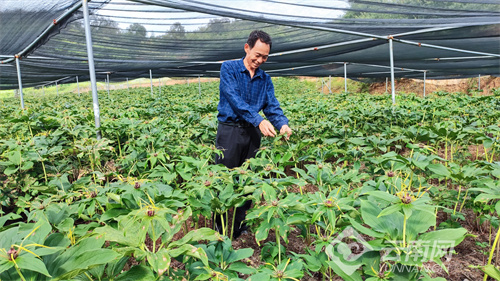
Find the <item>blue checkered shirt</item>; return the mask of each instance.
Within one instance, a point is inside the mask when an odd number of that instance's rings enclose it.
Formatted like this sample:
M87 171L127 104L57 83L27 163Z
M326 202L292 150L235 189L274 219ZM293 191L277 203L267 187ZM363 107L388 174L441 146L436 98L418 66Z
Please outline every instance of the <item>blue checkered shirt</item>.
M218 106L218 122L238 122L245 121L257 127L264 118L258 113L262 110L269 121L279 130L284 125L288 125L288 120L284 115L279 103L274 94L274 87L270 76L259 68L255 72L254 77L250 79L250 74L244 65L243 59L233 61L227 61L222 63L220 73L220 100Z

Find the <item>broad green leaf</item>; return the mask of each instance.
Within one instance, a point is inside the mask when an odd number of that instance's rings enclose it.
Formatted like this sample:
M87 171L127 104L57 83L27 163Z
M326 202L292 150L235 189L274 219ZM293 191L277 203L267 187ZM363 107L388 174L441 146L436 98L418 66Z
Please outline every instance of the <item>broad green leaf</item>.
M495 205L495 209L497 214L500 215L500 201L498 201Z
M401 200L396 196L387 192L383 191L370 191L365 193L368 195L373 196L377 198L385 201L391 203L395 203Z
M453 247L461 243L466 236L467 230L463 228L458 228L454 229L444 229L425 233L419 236L418 239L419 243L424 243L425 246L438 247L432 251L428 251L435 255L434 257L427 257L430 259L439 258L443 256L446 252L436 250L441 249L445 249Z
M14 267L14 263L13 262L8 260L4 258L1 258L0 261L0 273L1 273L8 270L13 267Z
M249 266L242 262L235 262L231 264L228 269L239 273L250 275L250 274L254 274L256 271L256 269L250 266Z
M202 248L198 248L192 245L188 244L184 244L178 248L169 250L168 253L171 257L176 257L181 255L185 255L194 257L202 261L202 263L206 266L208 266L208 259L207 255Z
M21 167L21 170L25 171L26 170L31 169L33 167L34 163L30 161L25 161Z
M198 228L200 229L193 230L189 232L182 238L169 244L168 247L169 248L177 247L185 244L202 240L207 240L211 241L218 240L219 236L221 235L214 230L209 228Z
M449 177L451 176L450 172L447 167L439 163L435 164L431 164L427 165L427 169L428 169L435 174L442 177Z
M483 267L480 267L480 269L493 279L498 280L500 281L500 272L499 268L495 267L493 264L489 264Z
M403 213L397 212L384 216L380 218L378 216L382 210L377 206L375 202L365 200L361 200L361 207L360 209L362 217L364 223L371 227L375 231L388 234L389 238L397 240L403 228Z
M11 175L17 172L18 168L18 166L9 166L4 170L4 174L7 175Z
M151 252L147 252L148 262L159 275L161 275L165 272L170 268L171 258L170 254L169 256L169 251L163 248L158 250L156 253Z
M103 234L106 240L116 242L124 245L136 247L140 247L141 243L143 243L142 238L145 234L144 231L139 231L141 226L133 224L135 225L130 225L126 231L122 229L116 229L112 227L107 225L103 227L97 228L94 231L94 233L99 234Z
M250 248L242 248L244 249L240 249L232 251L229 256L226 260L226 263L232 263L249 257L253 255L254 250Z
M15 259L16 262L19 268L32 271L38 272L46 276L51 277L43 261L28 253L20 256Z
M120 256L119 254L112 250L106 249L93 249L74 256L71 256L61 264L56 270L57 275L55 276L56 280L70 279L75 276L82 272L91 268L98 265L105 264L114 260Z
M254 275L253 275L246 280L250 281L266 281L270 280L271 275L269 273L263 272L262 273L258 273Z
M119 216L128 214L131 210L130 209L120 208L114 208L108 210L103 214L101 215L100 220L102 222L119 217Z
M21 165L21 153L18 151L12 151L7 154L7 156L8 160L13 164L17 166Z
M1 229L8 220L13 220L21 218L21 216L17 214L13 213L8 213L0 217L0 227Z
M360 224L353 219L351 218L349 218L349 220L351 224L355 229L363 234L368 235L375 238L382 238L386 235L384 233L380 233L366 227Z
M394 204L396 205L392 205L382 210L377 217L379 218L384 216L389 215L396 212L400 211L402 208L401 204Z
M138 265L134 266L129 270L121 274L113 280L116 281L147 281L156 280L154 273L149 266L141 265Z

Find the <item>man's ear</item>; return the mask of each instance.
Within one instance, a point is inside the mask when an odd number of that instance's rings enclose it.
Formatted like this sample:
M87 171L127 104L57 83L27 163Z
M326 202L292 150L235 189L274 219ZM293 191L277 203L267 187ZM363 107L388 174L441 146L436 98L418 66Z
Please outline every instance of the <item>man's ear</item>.
M247 44L249 43L245 43L244 48L244 49L247 54L250 50L251 49L249 45Z

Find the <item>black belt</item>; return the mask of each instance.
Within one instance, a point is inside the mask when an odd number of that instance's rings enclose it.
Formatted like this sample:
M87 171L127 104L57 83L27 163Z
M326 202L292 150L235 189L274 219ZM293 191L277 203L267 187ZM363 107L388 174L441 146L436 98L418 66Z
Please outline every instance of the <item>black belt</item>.
M237 127L241 128L254 127L251 123L245 122L219 122L220 124L228 126Z

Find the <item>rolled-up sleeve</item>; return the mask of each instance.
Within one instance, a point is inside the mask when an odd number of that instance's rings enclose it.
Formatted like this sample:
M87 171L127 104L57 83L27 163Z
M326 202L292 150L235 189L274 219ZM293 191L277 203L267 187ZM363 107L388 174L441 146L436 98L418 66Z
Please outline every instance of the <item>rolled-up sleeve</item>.
M266 99L267 101L263 111L268 120L279 130L284 125L288 125L288 119L284 114L276 97L274 93L274 87L270 77L268 76L265 78L269 81L266 81Z

